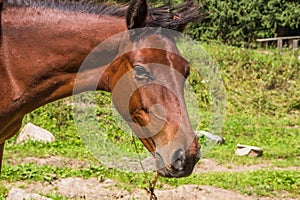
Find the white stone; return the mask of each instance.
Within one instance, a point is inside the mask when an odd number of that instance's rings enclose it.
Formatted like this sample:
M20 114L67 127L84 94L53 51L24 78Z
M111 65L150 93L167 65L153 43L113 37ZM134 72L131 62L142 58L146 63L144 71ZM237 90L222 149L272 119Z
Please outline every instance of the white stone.
M34 193L30 194L32 193L27 193L27 192L19 188L12 188L9 192L7 198L6 196L6 200L51 200L50 198L44 197L38 194Z
M198 137L202 137L204 136L213 141L217 144L221 144L225 143L225 142L224 138L221 137L217 135L215 135L211 133L206 131L201 130L199 131L195 131L195 132Z
M52 133L31 123L27 123L29 124L26 124L17 138L16 141L17 145L19 143L27 142L29 140L44 142L51 142L55 141L55 138Z
M241 144L237 144L237 146L236 155L240 156L244 156L257 157L262 156L263 152L264 151L260 148L255 146L250 146Z

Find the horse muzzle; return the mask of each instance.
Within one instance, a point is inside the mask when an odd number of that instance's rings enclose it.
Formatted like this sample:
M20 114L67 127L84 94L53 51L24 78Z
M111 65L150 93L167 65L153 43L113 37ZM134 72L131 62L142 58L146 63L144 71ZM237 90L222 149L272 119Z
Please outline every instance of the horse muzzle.
M198 149L192 153L183 149L177 149L171 156L171 160L172 161L168 162L164 160L162 155L158 152L155 153L156 166L158 174L163 177L176 178L185 177L189 176L192 172L196 163L199 161L200 157L200 144Z

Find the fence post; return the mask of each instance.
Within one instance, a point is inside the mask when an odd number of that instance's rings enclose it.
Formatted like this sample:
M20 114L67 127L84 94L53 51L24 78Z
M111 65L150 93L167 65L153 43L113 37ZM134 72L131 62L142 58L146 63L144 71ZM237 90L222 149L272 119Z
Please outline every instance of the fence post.
M298 40L296 39L295 38L292 42L292 49L294 50L298 49Z
M282 54L282 42L283 44L282 38L278 38L277 41L277 46L279 50L280 54L281 56Z

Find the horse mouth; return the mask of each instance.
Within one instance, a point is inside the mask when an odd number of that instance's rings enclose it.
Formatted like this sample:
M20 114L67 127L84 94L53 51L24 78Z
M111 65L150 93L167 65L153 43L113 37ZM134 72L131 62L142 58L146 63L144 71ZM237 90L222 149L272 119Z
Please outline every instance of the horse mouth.
M199 157L194 159L193 158L189 158L182 167L181 169L177 170L173 169L172 165L170 164L166 165L162 157L159 153L156 152L155 154L156 166L157 171L160 176L168 178L178 178L185 177L189 176L192 172L196 163L197 163L200 158Z
M157 171L160 176L168 178L178 178L185 177L189 176L192 172L191 170L189 173L186 173L186 172L182 170L180 171L176 171L176 172L167 168L168 167L163 167L165 168L158 169Z

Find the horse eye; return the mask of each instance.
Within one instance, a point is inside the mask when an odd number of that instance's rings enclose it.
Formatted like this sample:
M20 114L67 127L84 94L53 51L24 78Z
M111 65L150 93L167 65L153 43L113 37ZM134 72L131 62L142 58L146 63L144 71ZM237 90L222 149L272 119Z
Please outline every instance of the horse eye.
M135 66L133 67L135 68L133 68L137 76L149 76L149 74L143 66L137 65Z

